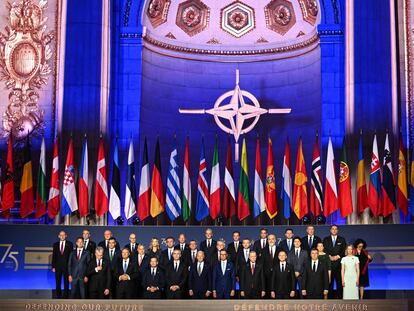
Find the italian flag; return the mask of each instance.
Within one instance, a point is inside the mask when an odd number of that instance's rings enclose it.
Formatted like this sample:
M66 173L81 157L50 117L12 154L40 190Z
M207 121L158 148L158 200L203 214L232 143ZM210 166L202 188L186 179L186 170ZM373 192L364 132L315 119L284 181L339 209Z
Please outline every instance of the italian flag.
M184 221L186 221L190 218L191 210L191 204L192 200L191 195L191 183L190 176L189 147L189 139L187 138L186 142L184 159L183 176L183 188L182 209L182 216Z
M217 218L218 215L219 217L220 211L221 202L220 197L220 177L219 166L218 147L218 143L216 138L216 142L215 144L212 164L212 168L210 188L210 215L213 220Z
M242 221L247 218L250 214L250 203L249 192L248 169L247 159L246 144L244 137L242 148L241 167L239 183L238 202L238 217L240 221Z

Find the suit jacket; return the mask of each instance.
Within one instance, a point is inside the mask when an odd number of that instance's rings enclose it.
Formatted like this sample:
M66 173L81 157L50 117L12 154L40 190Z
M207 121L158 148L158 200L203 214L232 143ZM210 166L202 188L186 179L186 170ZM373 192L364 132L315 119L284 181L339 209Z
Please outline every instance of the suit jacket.
M221 293L224 292L230 292L231 290L235 290L236 286L236 280L235 275L236 277L235 267L233 263L229 261L227 261L226 269L225 270L225 274L223 275L221 267L221 262L220 262L214 266L213 270L212 287L213 292L214 290Z
M213 255L211 255L209 260L205 259L205 261L209 264L211 268L214 268L218 262L220 262L218 250L217 252L217 248L212 254Z
M88 283L88 287L90 292L97 292L103 295L104 289L111 289L111 285L112 277L109 261L103 257L102 262L102 270L98 271L95 270L97 266L96 259L92 259L89 263L86 271L86 275L89 279Z
M329 286L329 279L327 267L320 261L318 261L318 265L315 273L312 268L312 262L308 262L305 266L304 273L302 279L302 284L301 288L307 290L307 298L323 298L323 290L328 290Z
M141 264L139 264L139 255L138 253L136 259L137 263L138 271L142 277L144 271L149 268L150 257L146 254L144 254L144 257L142 259Z
M255 241L253 245L253 250L256 251L256 252L259 258L261 256L262 252L265 249L262 249L261 240L262 239L259 239ZM268 244L267 239L266 241L265 248L266 248Z
M98 244L98 246L99 246L103 247L105 251L109 248L106 247L106 242L104 239L102 242L101 240ZM115 248L116 250L120 251L120 246L118 242L117 241Z
M209 263L211 263L211 259L213 255L216 251L216 246L217 242L214 240L211 241L211 246L209 247L207 247L207 241L205 240L200 243L200 250L202 250L205 254L205 260Z
M82 251L81 256L79 260L79 262L77 258L77 249L75 248L72 252L69 258L68 270L68 274L74 279L83 279L83 278L86 274L87 267L89 263L91 257L89 251L85 250Z
M195 296L200 298L205 296L206 291L211 291L212 275L210 266L204 261L203 269L201 275L198 274L197 268L198 262L192 264L189 271L188 284L188 289L193 291Z
M137 251L138 243L135 243L135 249L133 250L130 243L127 243L124 247L124 248L128 248L130 251L130 256L136 258L137 254Z
M273 268L277 265L279 261L278 258L278 254L280 250L279 246L275 246L275 250L273 256L273 258L270 253L270 249L269 245L268 245L265 250L262 251L262 255L260 261L263 265L264 273L266 279L271 278L271 276L273 272Z
M130 258L128 266L126 272L124 272L123 264L124 260L120 257L117 262L116 267L114 273L114 279L117 285L117 293L119 289L120 290L126 290L130 292L135 292L136 285L136 281L138 277L138 270L136 262L134 261ZM120 282L119 277L125 273L130 277L130 280L125 281L121 281Z
M193 262L192 256L192 252L190 249L188 253L188 258L187 265L190 266L196 262L197 262L197 258L196 257L198 250L195 250L195 255L194 260Z
M344 237L338 236L337 237L335 245L333 245L331 236L328 236L324 238L323 243L325 248L325 252L329 255L334 256L338 255L342 258L345 254L346 245L346 241ZM338 269L341 265L341 261L339 258L339 260L331 262L332 268L333 269Z
M309 262L309 257L308 252L300 248L299 257L295 255L295 251L294 247L288 255L288 263L290 263L293 267L295 272L299 272L302 276L304 270L305 264Z
M181 252L181 260L185 262L188 266L189 265L191 264L190 249L188 245L189 244L185 244L184 251ZM181 250L180 245L181 244L177 244L174 248L174 249L178 249Z
M89 240L87 245L84 244L84 249L88 250L92 258L93 257L94 257L96 247L96 243L93 241L89 239Z
M301 247L309 253L307 254L310 254L310 250L317 247L317 244L321 242L321 238L315 235L314 234L313 239L311 247L309 247L309 245L308 234L301 239Z
M159 258L159 267L165 271L163 272L165 272L169 264L173 260L172 255L172 253L169 259L168 252L168 248L162 251L161 252Z
M169 290L169 287L174 285L178 285L179 286L181 291L184 289L187 281L188 271L188 267L184 261L180 260L179 266L177 271L175 271L174 262L172 262L167 266L166 273L166 289Z
M111 271L114 272L116 268L117 263L119 259L120 257L121 259L121 255L120 251L115 248L114 255L111 262L110 257L109 249L105 249L104 252L104 258L107 259L110 264Z
M272 291L275 291L277 295L286 295L290 294L290 292L295 290L295 279L294 270L293 266L288 263L286 263L285 271L281 273L280 264L278 264L274 267L272 279Z
M148 269L144 271L141 283L142 286L145 292L148 287L158 287L162 292L165 286L165 276L163 270L158 267L155 276L153 277L151 273L151 268L148 268Z
M287 240L285 239L281 241L278 246L279 246L280 249L285 251L288 255L290 251L288 247ZM293 238L291 244L291 249L295 248L294 247L293 242Z
M255 263L254 273L252 275L251 264L245 265L241 272L240 281L240 291L244 291L245 295L245 298L260 298L261 291L265 291L265 283L263 266L259 263Z
M249 258L246 262L244 253L245 251L243 247L242 249L239 253L235 263L236 269L236 276L240 277L241 273L245 266L249 264L250 262ZM250 248L249 251L250 253Z
M63 270L67 271L68 267L69 258L71 254L73 249L73 245L72 242L66 240L63 254L61 254L60 249L60 241L58 241L53 244L52 261L52 268L54 268L57 270Z
M236 262L236 259L238 255L243 247L242 248L242 243L243 242L239 241L238 246L238 248L236 252L235 245L234 241L230 243L229 244L227 248L228 258L228 259L234 263Z

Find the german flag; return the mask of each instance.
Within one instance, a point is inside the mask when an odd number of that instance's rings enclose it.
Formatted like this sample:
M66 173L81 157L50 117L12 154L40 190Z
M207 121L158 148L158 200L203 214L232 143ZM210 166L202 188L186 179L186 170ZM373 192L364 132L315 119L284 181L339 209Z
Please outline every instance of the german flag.
M155 153L155 157L152 175L151 188L151 196L150 209L150 213L153 218L157 217L160 214L165 211L165 201L164 190L161 173L160 157L160 153L159 138L157 141Z
M33 182L32 169L31 155L30 144L30 139L28 134L27 138L24 153L24 160L23 173L20 186L21 197L21 201L20 214L21 218L24 218L31 214L34 210Z

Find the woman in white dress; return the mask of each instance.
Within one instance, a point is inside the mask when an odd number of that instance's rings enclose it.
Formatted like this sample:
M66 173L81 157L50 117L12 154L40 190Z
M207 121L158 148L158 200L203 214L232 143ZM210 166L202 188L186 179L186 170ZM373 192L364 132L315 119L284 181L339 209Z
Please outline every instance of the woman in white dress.
M360 272L359 267L359 258L353 255L353 245L348 245L346 249L346 254L341 260L341 265L342 269L341 269L343 292L343 299L353 299L358 300L359 298L358 288L359 284L359 276Z

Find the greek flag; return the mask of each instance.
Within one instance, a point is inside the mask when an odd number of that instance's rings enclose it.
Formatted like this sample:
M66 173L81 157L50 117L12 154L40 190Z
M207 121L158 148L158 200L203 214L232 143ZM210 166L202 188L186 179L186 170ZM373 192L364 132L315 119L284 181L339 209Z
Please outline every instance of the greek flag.
M178 175L178 170L179 168L177 162L177 149L175 145L174 146L170 156L170 160L169 164L167 182L166 205L166 210L169 217L172 221L181 215L181 194L180 181Z

